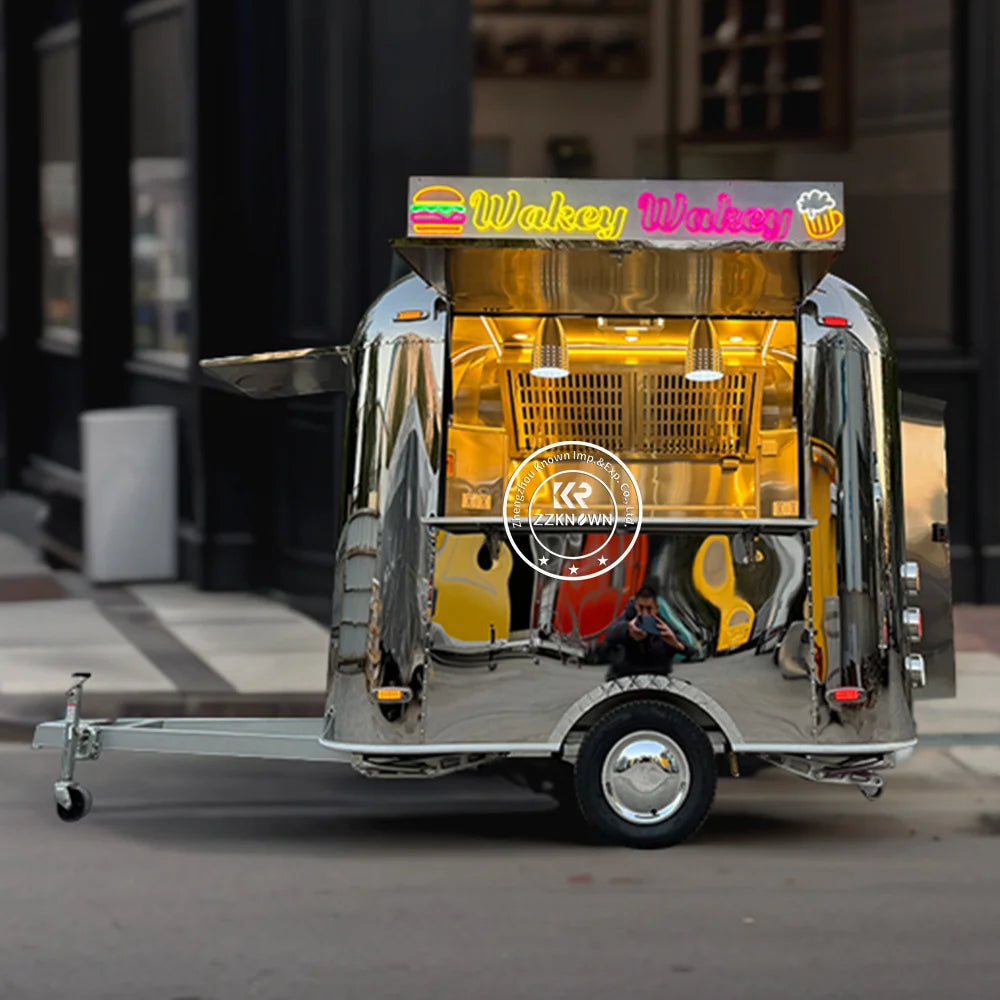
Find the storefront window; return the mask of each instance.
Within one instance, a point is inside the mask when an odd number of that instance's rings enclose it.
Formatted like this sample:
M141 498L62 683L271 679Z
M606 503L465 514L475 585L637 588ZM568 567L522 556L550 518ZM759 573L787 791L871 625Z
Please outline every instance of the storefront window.
M42 336L45 341L76 347L79 343L79 281L77 131L78 93L78 49L75 41L64 42L58 47L46 47L43 40L39 57L41 120L40 179L40 219L42 234Z
M146 20L136 19L131 27L132 123L131 191L132 213L133 339L135 356L164 363L186 365L189 349L190 287L189 244L189 182L187 128L187 95L182 15L179 9Z

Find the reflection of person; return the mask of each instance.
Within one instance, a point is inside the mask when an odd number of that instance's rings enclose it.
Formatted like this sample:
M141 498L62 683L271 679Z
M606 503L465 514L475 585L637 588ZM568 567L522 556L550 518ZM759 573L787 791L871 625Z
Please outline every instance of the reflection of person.
M611 665L610 676L640 673L669 674L675 653L687 650L685 646L659 614L657 595L651 587L643 586L628 603L623 613L606 630L605 643Z

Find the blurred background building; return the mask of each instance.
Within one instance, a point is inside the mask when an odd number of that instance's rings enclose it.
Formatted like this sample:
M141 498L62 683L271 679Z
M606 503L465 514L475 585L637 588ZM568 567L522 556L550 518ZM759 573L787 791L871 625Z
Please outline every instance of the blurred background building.
M903 388L946 400L950 452L951 534L956 600L1000 601L1000 476L993 437L1000 420L1000 349L991 291L1000 271L997 133L1000 75L991 54L1000 39L1000 4L987 0L347 0L2 0L5 243L0 298L0 487L31 489L50 503L42 540L51 557L72 564L82 558L79 415L86 410L154 403L175 407L180 419L178 539L182 577L206 588L260 587L284 593L323 617L330 585L343 454L343 401L318 397L256 405L206 384L196 366L200 357L348 341L365 307L394 273L387 240L402 233L409 174L843 180L847 194L848 248L834 269L869 294L897 339Z

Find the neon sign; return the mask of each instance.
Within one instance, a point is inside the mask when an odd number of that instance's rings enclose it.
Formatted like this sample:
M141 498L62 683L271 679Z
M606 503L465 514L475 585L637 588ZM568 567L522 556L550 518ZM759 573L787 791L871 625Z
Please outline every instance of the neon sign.
M482 189L476 189L469 196L473 225L479 232L507 232L516 221L519 228L526 233L553 233L558 232L591 234L604 241L617 240L622 236L629 209L623 205L583 205L577 208L568 203L565 193L560 190L553 190L547 204L522 203L521 192L511 187L505 195L491 194Z
M733 206L730 196L726 192L718 193L715 208L689 204L685 193L678 191L673 198L656 196L647 190L638 197L637 206L641 215L640 224L645 232L673 233L683 224L688 233L760 235L766 241L782 241L788 234L793 216L792 208L782 208L750 206L741 210Z
M411 177L408 236L428 238L456 238L460 240L550 241L554 244L588 242L604 245L617 243L665 249L745 248L750 249L839 251L845 244L842 184L831 182L612 180L531 178Z
M461 193L453 187L446 185L433 185L424 187L413 196L410 207L410 221L413 231L420 235L456 235L462 233L466 220L464 199Z
M843 213L836 209L836 201L828 192L818 189L813 189L801 194L796 203L803 220L807 234L814 240L827 240L834 236L844 223Z

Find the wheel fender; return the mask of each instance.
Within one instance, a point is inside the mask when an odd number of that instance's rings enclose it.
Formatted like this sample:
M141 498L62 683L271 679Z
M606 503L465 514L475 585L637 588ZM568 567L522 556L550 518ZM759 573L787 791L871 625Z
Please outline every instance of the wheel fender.
M549 741L563 748L568 735L586 716L629 700L653 696L682 708L689 706L699 711L693 713L696 719L702 715L708 716L719 728L730 745L745 743L733 719L716 701L697 687L687 682L657 675L639 675L610 679L579 698L562 716L552 732Z

